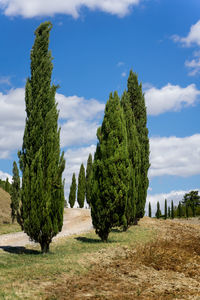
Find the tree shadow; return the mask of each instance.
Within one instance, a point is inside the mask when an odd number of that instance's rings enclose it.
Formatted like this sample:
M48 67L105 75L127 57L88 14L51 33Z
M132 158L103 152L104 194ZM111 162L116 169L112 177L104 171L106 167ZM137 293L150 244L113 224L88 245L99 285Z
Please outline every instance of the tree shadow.
M89 243L93 244L98 243L103 243L101 239L97 239L84 237L76 237L75 239L78 241L80 241L84 243ZM108 241L104 243L114 243L115 241L113 240L109 240L108 238Z
M27 254L31 255L29 254L37 255L41 254L41 252L37 250L29 249L24 248L26 247L21 247L5 246L0 246L0 250L1 249L6 252L14 254Z
M121 233L125 231L122 230L124 229L115 228L111 229L111 232L117 233Z

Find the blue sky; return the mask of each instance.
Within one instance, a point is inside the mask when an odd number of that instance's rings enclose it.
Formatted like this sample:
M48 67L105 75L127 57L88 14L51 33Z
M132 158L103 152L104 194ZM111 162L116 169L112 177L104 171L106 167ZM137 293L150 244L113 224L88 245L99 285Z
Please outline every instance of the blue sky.
M24 88L26 79L30 74L30 53L34 40L34 31L40 23L49 19L53 25L50 38L50 47L54 59L53 82L60 85L56 98L60 109L61 139L61 145L65 152L66 162L66 169L64 175L66 179L66 197L67 197L73 171L78 175L79 167L82 162L86 163L89 152L94 153L96 142L96 129L101 123L105 104L111 91L117 90L121 95L126 86L128 74L131 68L138 74L138 78L143 84L148 114L148 124L151 149L151 167L149 172L150 186L147 200L151 201L154 209L157 199L163 206L164 198L177 202L183 195L187 191L200 188L200 134L199 129L200 101L200 0L83 0L69 1L59 0L55 1L51 0L42 1L38 0L0 0L0 37L1 41L0 56L0 178L12 175L12 161L17 158L17 150L21 148L24 126Z

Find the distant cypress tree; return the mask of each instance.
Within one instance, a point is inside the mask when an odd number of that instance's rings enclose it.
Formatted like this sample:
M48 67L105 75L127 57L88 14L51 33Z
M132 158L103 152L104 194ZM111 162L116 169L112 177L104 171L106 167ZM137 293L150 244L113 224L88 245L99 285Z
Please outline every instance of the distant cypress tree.
M173 199L171 202L171 218L174 219L174 208Z
M180 201L179 200L178 209L178 217L181 218L182 216L182 206Z
M105 108L104 118L102 125L97 132L98 142L93 165L93 186L91 202L91 212L93 225L97 233L102 240L103 241L107 241L109 233L113 226L120 225L127 226L126 213L127 199L129 188L130 174L128 149L127 148L127 141L126 126L123 112L117 92L115 92L113 97L111 93Z
M58 129L58 116L57 105L55 101L55 95L57 87L51 84L51 77L53 66L51 53L48 49L49 45L49 34L52 27L51 22L44 22L39 26L35 32L35 41L31 53L31 77L27 80L25 93L26 111L26 124L24 134L22 149L18 154L20 161L20 166L22 173L22 204L21 211L22 227L32 240L40 243L42 252L45 253L49 251L49 246L53 238L62 228L63 223L64 197L64 184L61 177L65 167L64 153L60 154L60 129Z
M12 179L11 194L11 205L10 203L11 209L11 214L12 222L13 224L15 219L16 219L19 212L20 196L20 182L19 171L17 165L17 164L14 160L13 165L13 175Z
M131 70L129 75L128 82L128 93L132 110L134 115L135 123L137 130L140 147L140 170L139 174L140 174L138 194L138 202L136 206L136 218L138 219L144 217L144 209L146 201L147 191L149 183L148 178L148 170L150 165L149 160L149 144L147 124L147 116L144 95L142 92L142 84L139 85L137 75Z
M10 184L8 178L6 178L5 185L5 191L8 193L10 193Z
M77 201L79 205L80 208L83 208L84 206L85 197L86 193L86 186L85 169L83 163L82 163L80 168L78 180L78 186Z
M138 195L140 184L140 171L141 167L140 156L140 145L139 143L137 129L136 129L134 116L131 107L129 96L127 92L125 91L122 96L121 103L123 110L126 123L127 136L128 146L128 150L130 162L130 172L131 172L129 185L129 189L127 201L126 213L126 217L128 226L135 222L136 212L136 207L139 206L139 195Z
M87 161L86 176L86 200L90 207L91 198L92 188L92 156L90 153Z
M168 208L168 218L172 217L171 216L171 211L169 206Z
M167 199L165 199L165 214L164 217L166 221L167 218Z
M71 186L70 186L69 201L70 207L73 208L75 203L76 197L76 188L77 190L76 181L75 173L73 173Z
M160 204L158 200L157 205L156 217L158 220L161 216Z
M152 217L151 204L149 201L149 217L151 218Z
M189 207L187 203L186 204L186 218L190 217L189 216Z

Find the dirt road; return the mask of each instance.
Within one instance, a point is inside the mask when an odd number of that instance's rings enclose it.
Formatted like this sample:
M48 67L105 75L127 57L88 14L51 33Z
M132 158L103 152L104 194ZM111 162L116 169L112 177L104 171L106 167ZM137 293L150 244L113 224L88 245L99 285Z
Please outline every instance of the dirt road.
M67 208L65 209L63 226L62 231L52 240L54 241L62 237L83 232L88 231L92 228L92 224L90 214L90 210L88 209L71 208ZM22 232L19 232L15 233L0 235L0 246L24 246L30 244L34 245L35 243L30 241L28 236L24 233Z

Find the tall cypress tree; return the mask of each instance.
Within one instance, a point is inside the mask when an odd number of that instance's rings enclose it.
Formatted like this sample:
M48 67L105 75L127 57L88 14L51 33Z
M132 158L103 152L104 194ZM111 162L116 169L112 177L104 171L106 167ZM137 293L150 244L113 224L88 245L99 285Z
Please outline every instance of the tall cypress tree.
M168 218L172 217L171 216L171 211L169 206L168 208Z
M140 184L140 167L141 169L140 162L140 146L138 138L137 130L135 125L135 121L130 102L129 94L125 91L122 96L121 103L123 110L126 124L128 151L130 163L130 176L129 189L127 201L126 216L128 226L129 225L133 224L135 221L136 212L136 208L139 204L139 197L138 193Z
M165 212L164 217L166 221L167 218L167 199L165 199Z
M85 197L86 193L86 186L85 169L83 163L82 163L80 168L78 180L78 186L77 201L79 205L80 208L83 208L84 206Z
M86 176L86 200L90 207L91 198L92 186L92 156L90 153L87 161Z
M27 79L25 95L26 111L26 121L22 149L19 153L20 167L23 175L22 180L22 202L21 217L23 222L22 227L32 240L40 243L42 252L45 253L49 251L49 246L53 238L62 228L63 223L64 197L64 188L62 180L62 176L65 166L64 153L60 154L60 129L58 129L58 116L57 105L55 101L55 95L57 87L51 84L51 78L53 66L51 53L48 49L49 45L49 36L52 26L50 22L44 22L39 26L35 32L35 41L31 53L31 77Z
M10 193L10 184L8 178L6 178L5 185L5 191L9 193Z
M144 209L146 201L147 191L149 183L148 178L148 170L150 165L149 160L149 144L147 124L147 116L144 95L142 92L142 84L139 85L137 75L131 70L129 75L128 82L128 92L132 111L134 115L140 146L140 173L139 171L140 176L138 194L138 201L136 209L136 218L138 219L144 216Z
M149 201L149 210L148 215L151 219L152 215L151 204Z
M19 171L17 165L17 164L14 160L13 165L13 175L12 179L11 194L11 213L12 223L14 223L14 221L17 217L19 211L20 199L20 182Z
M180 201L179 200L178 209L178 217L181 218L182 216L182 206Z
M171 202L171 218L174 219L174 208L173 199Z
M113 97L111 93L105 108L104 118L102 125L97 132L98 142L93 165L93 185L91 203L91 212L93 225L97 233L102 240L103 241L107 241L109 233L112 227L118 225L122 225L126 228L127 224L126 215L127 198L129 189L130 173L130 164L127 146L127 141L126 126L123 112L117 92L115 92Z
M69 201L70 207L73 208L75 203L76 197L76 188L77 190L76 181L75 173L73 173L71 186L70 186Z
M157 205L156 217L158 220L161 216L160 204L158 200Z

